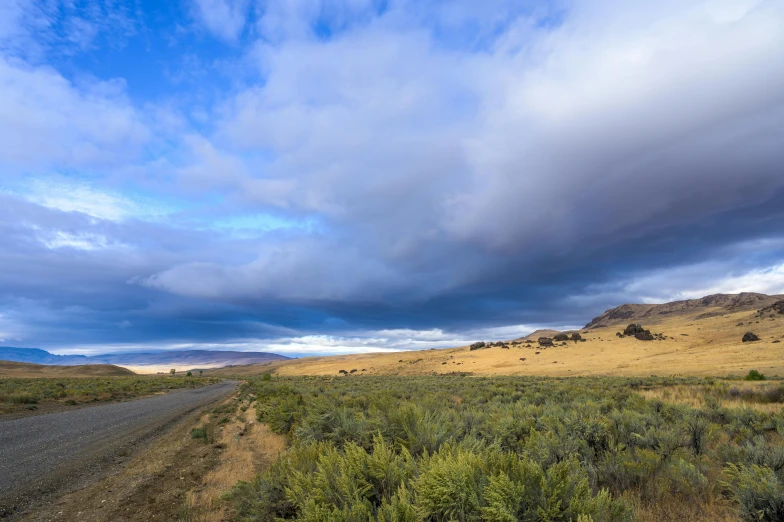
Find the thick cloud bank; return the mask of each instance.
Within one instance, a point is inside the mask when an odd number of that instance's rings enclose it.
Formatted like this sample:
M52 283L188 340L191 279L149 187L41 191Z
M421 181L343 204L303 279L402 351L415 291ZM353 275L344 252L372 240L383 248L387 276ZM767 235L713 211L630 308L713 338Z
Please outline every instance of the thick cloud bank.
M200 0L177 12L127 12L107 3L99 14L78 3L55 11L31 1L20 0L0 9L0 162L4 186L0 194L0 336L5 342L70 347L107 344L120 346L269 345L291 353L336 352L446 345L484 336L506 336L542 324L579 324L620 301L661 300L704 292L751 290L784 293L784 18L784 6L777 1L567 2L560 5L512 2L230 1ZM151 73L103 65L116 55L143 52L155 55ZM122 37L107 36L106 15L124 23Z

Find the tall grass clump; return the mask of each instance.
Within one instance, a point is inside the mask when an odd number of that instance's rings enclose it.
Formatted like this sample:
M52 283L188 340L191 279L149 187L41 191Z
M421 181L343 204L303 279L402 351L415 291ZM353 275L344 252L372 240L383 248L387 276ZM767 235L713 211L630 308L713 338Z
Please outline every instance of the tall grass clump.
M191 438L196 439L202 439L206 444L208 441L208 435L206 427L198 427L196 428L192 428L191 433Z

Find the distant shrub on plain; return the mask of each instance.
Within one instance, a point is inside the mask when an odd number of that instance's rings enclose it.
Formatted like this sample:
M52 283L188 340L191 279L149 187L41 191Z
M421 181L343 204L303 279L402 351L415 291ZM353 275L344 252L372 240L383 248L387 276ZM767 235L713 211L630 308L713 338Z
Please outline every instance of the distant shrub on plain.
M34 404L39 403L40 397L29 393L19 393L8 396L10 400L9 402L17 404Z
M197 380L155 376L133 377L58 378L8 378L0 379L0 405L10 405L0 409L0 413L7 410L13 410L13 405L29 405L41 403L54 403L58 402L71 405L79 403L118 400L146 395L174 388L191 388L218 382L219 379L209 378Z
M744 380L751 381L760 381L765 380L765 376L755 369L753 369L749 371L749 372L744 378Z

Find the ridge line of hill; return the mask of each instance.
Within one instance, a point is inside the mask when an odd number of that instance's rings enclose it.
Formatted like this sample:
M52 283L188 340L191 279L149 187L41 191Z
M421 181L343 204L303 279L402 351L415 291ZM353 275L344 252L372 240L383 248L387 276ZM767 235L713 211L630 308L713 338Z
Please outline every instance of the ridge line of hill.
M771 295L749 292L744 292L737 294L715 294L696 299L682 300L658 304L624 304L608 310L593 319L585 325L583 329L590 329L643 320L650 322L664 319L668 316L705 310L704 314L700 314L695 318L704 318L742 311L750 311L770 306L779 301L784 299L784 295Z

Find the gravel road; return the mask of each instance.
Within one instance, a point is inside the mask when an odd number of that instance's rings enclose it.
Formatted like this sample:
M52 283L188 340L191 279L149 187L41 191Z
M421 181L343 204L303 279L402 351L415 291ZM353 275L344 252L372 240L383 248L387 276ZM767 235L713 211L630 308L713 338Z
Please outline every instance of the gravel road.
M143 442L186 415L233 392L238 383L227 381L196 389L174 390L165 395L125 402L109 404L76 410L10 420L0 420L0 519L8 517L33 504L42 502L45 497L61 490L73 488L88 479L90 475L103 470L135 445Z

